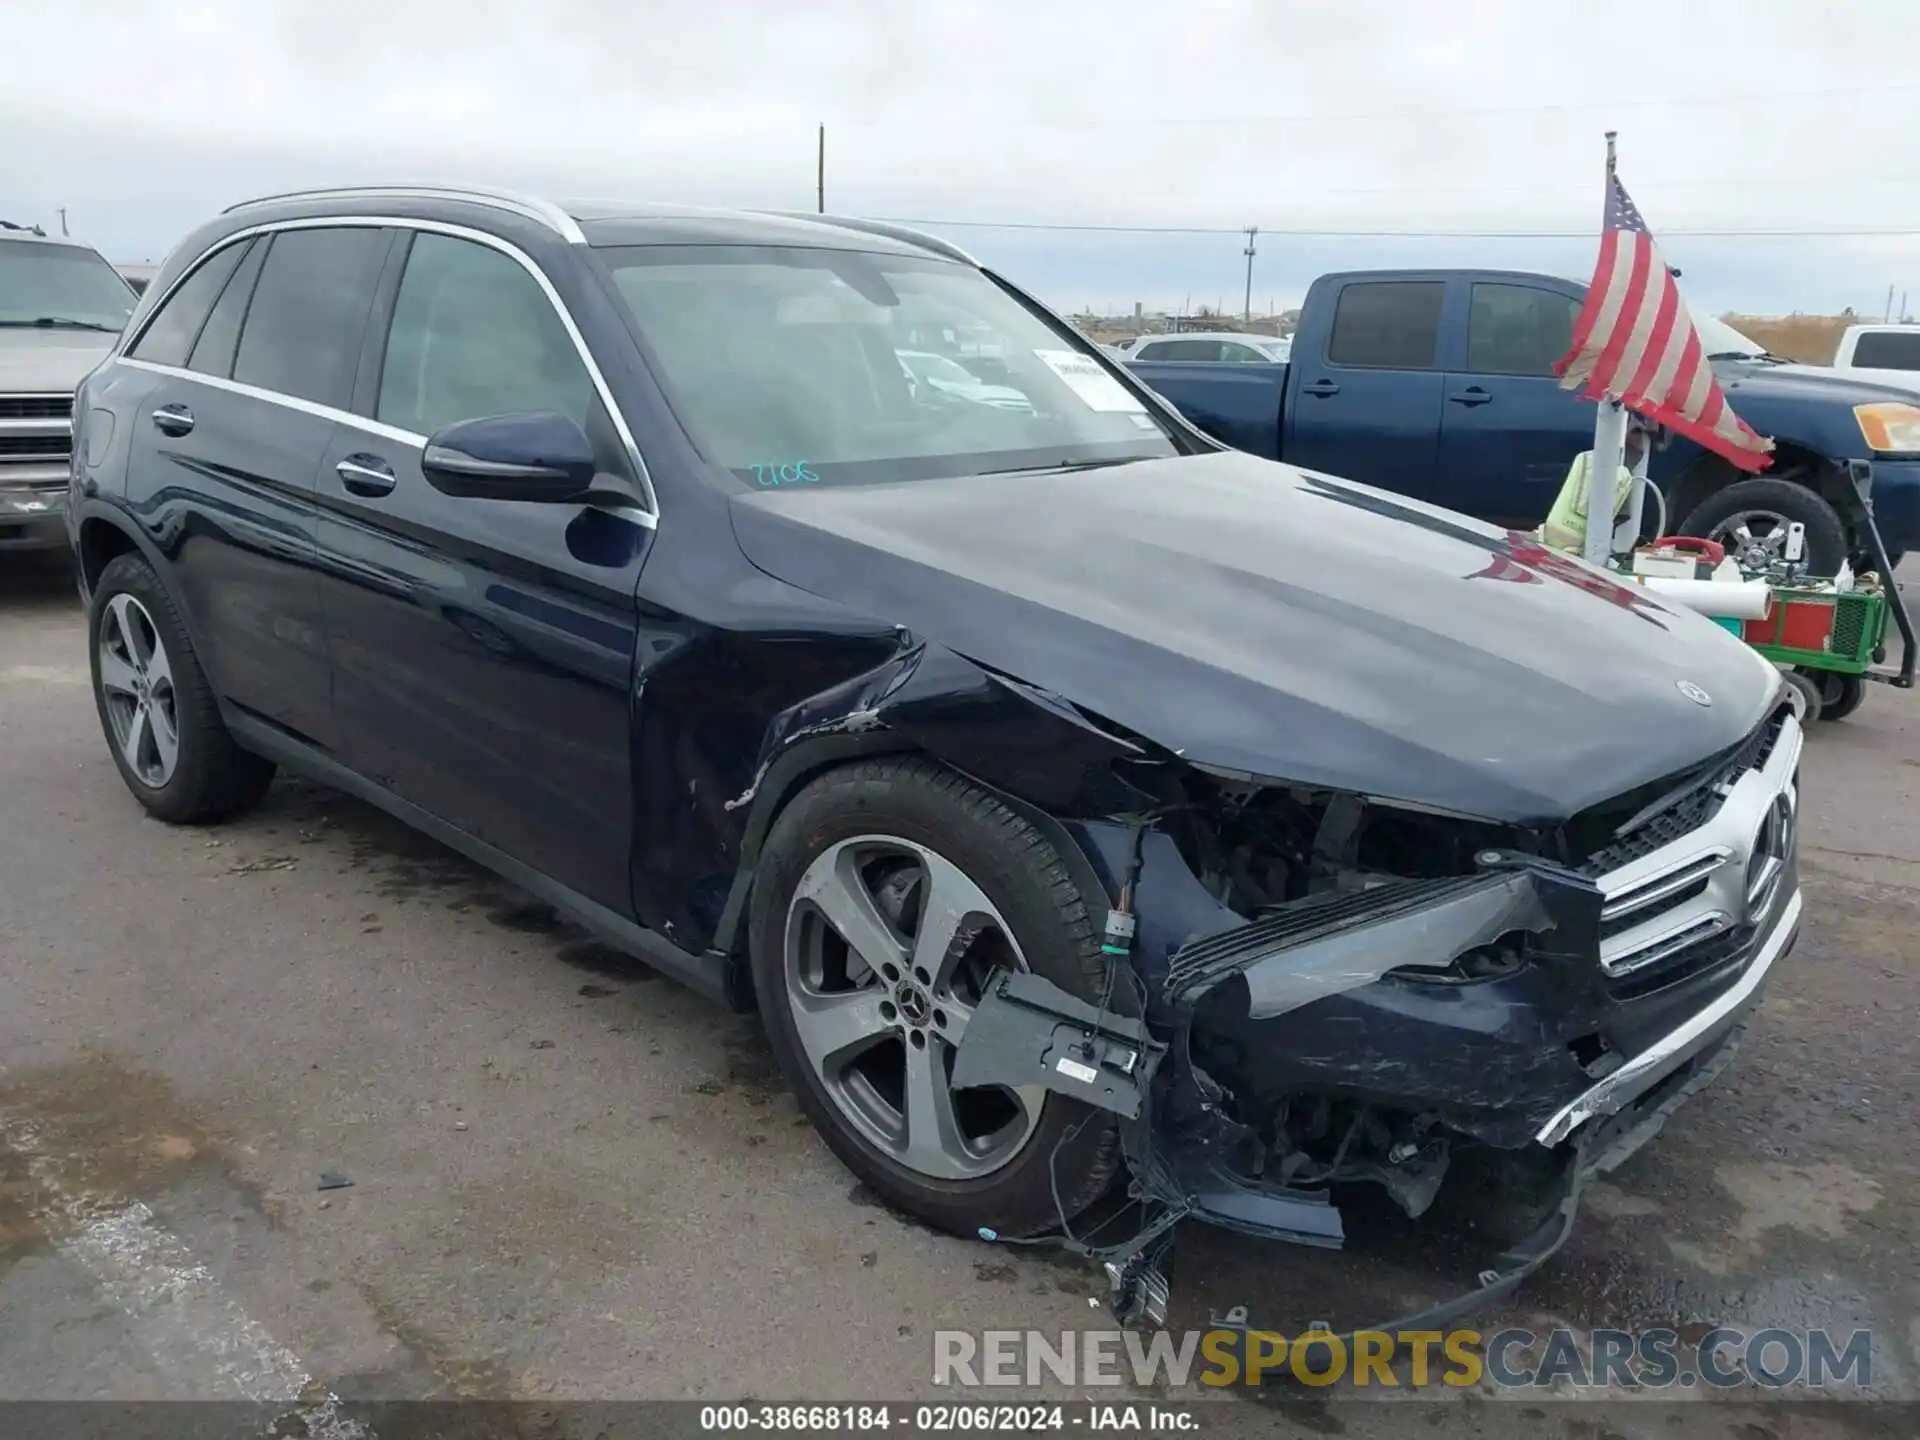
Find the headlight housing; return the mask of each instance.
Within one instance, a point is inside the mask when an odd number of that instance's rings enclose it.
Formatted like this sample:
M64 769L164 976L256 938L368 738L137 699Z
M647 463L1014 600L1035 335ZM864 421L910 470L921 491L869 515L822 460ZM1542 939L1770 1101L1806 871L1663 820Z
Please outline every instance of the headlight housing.
M1920 406L1896 402L1878 402L1854 407L1854 413L1868 448L1876 452L1920 453Z

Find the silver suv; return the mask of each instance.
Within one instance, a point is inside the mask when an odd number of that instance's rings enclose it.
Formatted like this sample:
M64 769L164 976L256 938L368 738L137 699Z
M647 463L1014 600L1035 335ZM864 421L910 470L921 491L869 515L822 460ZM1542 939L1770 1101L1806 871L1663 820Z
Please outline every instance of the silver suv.
M63 519L72 448L72 408L75 388L110 351L133 310L135 295L113 268L93 249L0 222L0 551L64 547L67 541Z

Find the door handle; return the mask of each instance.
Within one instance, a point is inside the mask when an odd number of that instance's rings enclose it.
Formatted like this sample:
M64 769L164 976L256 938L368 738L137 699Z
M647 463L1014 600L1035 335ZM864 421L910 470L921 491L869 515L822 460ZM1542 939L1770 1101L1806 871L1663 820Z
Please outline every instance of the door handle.
M1489 403L1494 397L1482 387L1472 386L1459 391L1450 392L1447 398L1452 402L1470 407Z
M177 437L190 433L194 427L195 421L191 412L184 404L168 404L156 408L152 413L151 418L154 425L165 434Z
M1336 383L1323 379L1303 386L1301 391L1305 394L1324 398L1338 393L1340 387Z
M377 457L363 454L349 455L336 464L335 471L349 493L368 498L377 498L387 495L396 488L397 478L390 465Z

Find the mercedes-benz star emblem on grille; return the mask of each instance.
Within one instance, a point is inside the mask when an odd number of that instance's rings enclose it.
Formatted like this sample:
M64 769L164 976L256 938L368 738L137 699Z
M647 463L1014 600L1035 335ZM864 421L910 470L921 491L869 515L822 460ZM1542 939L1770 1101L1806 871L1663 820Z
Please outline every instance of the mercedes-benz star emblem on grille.
M1770 905L1794 843L1797 818L1792 796L1783 792L1773 800L1756 833L1746 872L1746 901L1749 921L1758 919Z
M1681 694L1698 705L1703 706L1711 706L1713 702L1712 697L1706 690L1690 681L1683 680L1676 682L1677 687Z

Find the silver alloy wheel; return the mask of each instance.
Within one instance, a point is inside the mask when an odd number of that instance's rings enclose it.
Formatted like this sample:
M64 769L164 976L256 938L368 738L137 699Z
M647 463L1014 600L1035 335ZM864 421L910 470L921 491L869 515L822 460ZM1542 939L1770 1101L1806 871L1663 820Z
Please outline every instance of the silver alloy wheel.
M1767 510L1747 510L1738 512L1720 523L1707 538L1719 544L1746 569L1764 569L1785 557L1785 545L1790 521L1782 514Z
M1038 1121L1045 1098L1044 1087L952 1089L951 1062L992 968L1027 968L1009 927L987 896L962 870L929 848L895 837L868 835L841 841L819 855L800 878L787 916L784 965L790 1011L799 1043L836 1107L867 1140L919 1175L942 1180L976 1180L1003 1167L1023 1149Z
M157 790L167 784L176 769L179 745L178 712L171 663L151 615L132 594L120 593L107 600L97 642L99 681L113 740L127 764L142 783Z

